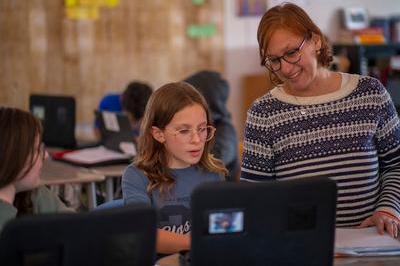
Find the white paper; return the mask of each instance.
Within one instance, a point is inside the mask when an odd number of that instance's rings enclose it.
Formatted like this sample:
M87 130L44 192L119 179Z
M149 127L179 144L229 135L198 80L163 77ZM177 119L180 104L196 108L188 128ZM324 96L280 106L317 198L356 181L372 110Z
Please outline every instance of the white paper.
M369 227L367 228L348 229L340 228L336 228L335 245L335 254L354 256L372 256L395 255L400 255L400 240L393 238L388 234L386 233L383 235L378 234L376 227Z
M104 162L121 159L126 159L132 157L129 155L125 154L114 151L108 149L103 146L98 146L98 147L82 149L67 153L63 156L63 159L79 163L90 164Z
M135 143L129 142L121 142L119 145L119 147L123 153L133 156L135 156L137 153L136 148L134 144Z
M103 111L102 113L104 124L106 129L110 131L119 132L120 130L120 129L116 113L112 112Z

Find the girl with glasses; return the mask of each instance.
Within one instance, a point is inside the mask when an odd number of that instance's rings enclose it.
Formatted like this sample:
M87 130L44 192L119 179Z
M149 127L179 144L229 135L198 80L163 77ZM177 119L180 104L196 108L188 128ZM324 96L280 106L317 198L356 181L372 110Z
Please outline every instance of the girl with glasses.
M40 122L28 112L14 108L0 107L0 212L0 231L6 222L18 216L43 213L54 212L72 211L63 204L56 195L52 194L45 186L39 187L41 169L44 161L48 156L43 144L41 142L42 128Z
M400 212L400 123L393 103L388 93L379 80L370 77L330 71L328 67L332 59L327 42L320 30L302 8L290 3L284 3L268 10L261 19L258 30L258 39L261 64L264 66L277 86L255 102L248 112L245 134L241 179L251 181L279 180L317 176L336 180L338 185L336 225L340 227L376 226L378 232L382 234L386 231L392 236L397 237Z
M213 146L212 153L216 158L221 159L229 172L226 178L227 181L237 181L240 170L238 146L238 140L236 131L233 125L231 115L227 107L227 103L230 91L229 83L225 80L219 72L208 70L203 70L193 74L185 79L184 81L190 84L203 95L209 107L214 125L216 128L215 142Z
M165 84L153 93L148 102L142 124L138 141L139 151L134 163L127 168L122 178L122 190L125 203L145 203L155 207L159 212L159 225L157 241L157 253L167 254L190 249L190 199L191 193L195 187L204 182L221 180L228 173L221 161L216 159L210 153L215 130L211 123L210 113L203 97L190 84L183 82Z

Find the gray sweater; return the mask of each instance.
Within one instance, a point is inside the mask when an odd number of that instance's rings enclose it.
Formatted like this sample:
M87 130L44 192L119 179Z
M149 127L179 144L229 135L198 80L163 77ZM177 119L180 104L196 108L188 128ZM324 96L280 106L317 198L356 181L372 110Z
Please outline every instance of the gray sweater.
M170 192L165 195L160 195L160 190L154 190L150 197L147 192L147 188L149 181L142 171L132 164L125 171L122 178L122 191L125 204L136 203L144 203L155 207L159 213L159 228L172 232L183 234L190 232L191 227L190 218L190 196L195 187L202 183L212 181L219 181L223 179L218 174L205 171L195 166L181 169L172 169L171 173L176 182Z

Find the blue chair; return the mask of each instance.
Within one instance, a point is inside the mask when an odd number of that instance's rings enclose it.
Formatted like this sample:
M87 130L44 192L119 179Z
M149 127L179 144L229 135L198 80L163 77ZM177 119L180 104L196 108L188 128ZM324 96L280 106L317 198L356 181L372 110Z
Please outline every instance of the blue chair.
M117 199L113 200L103 203L98 206L97 206L95 210L100 210L114 208L125 206L124 201L121 197L121 199Z

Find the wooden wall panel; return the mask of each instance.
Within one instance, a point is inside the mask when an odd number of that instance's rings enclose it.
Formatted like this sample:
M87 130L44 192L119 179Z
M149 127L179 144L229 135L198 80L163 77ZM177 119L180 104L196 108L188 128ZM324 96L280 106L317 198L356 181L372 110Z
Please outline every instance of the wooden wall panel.
M120 0L120 4L114 8L101 8L99 20L72 20L65 17L63 0L0 0L0 103L27 109L29 94L34 93L63 94L76 96L77 102L78 122L92 122L93 112L99 100L106 92L122 90L128 82L136 79L148 82L156 88L165 83L179 80L196 71L204 69L223 71L223 0L205 0L203 5L197 6L188 0ZM186 34L187 27L191 24L206 24L215 22L218 34L206 39L191 39Z

